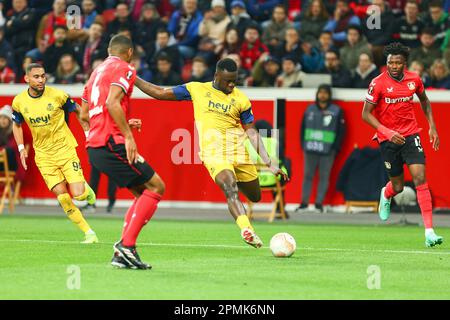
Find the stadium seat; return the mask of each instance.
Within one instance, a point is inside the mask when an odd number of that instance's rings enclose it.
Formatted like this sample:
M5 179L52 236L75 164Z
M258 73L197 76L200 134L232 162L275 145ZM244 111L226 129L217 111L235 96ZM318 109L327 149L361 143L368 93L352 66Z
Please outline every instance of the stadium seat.
M114 20L116 16L115 17L116 10L114 9L109 9L104 11L103 10L102 17L104 22L105 28L110 22Z
M7 155L6 149L2 149L0 152L0 164L3 165L3 170L0 174L0 184L4 185L4 187L0 203L0 214L2 214L5 205L6 197L8 197L9 203L9 212L12 213L14 212L14 208L13 191L15 172L9 170L8 160Z
M267 213L268 212L255 213L253 210L253 203L249 201L247 202L248 206L248 210L247 215L250 220L254 218L268 218L268 222L272 222L276 218L280 218L286 220L287 218L283 193L285 189L285 186L281 184L279 180L275 178L276 184L273 186L261 186L261 192L269 192L275 196L273 203L271 212ZM257 166L258 173L264 171L270 171L266 166Z

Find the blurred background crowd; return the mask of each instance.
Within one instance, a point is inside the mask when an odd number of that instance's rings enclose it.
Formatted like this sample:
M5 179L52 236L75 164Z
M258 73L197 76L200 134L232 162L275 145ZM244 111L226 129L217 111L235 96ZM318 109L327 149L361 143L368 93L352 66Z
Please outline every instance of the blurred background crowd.
M211 81L217 60L227 55L239 64L239 85L253 87L302 87L308 74L329 74L332 87L349 88L366 88L372 79L385 69L383 46L393 41L400 41L411 48L409 69L420 74L428 89L450 89L450 20L449 16L450 0L356 0L246 0L128 0L124 1L114 0L2 0L0 6L0 83L23 83L24 68L31 62L40 62L44 64L51 83L66 84L85 82L94 68L106 58L109 39L116 34L128 35L135 42L135 52L132 62L141 78L160 85L175 85L190 81ZM68 8L72 5L80 6L81 11L80 28L67 28L75 24ZM368 7L375 5L380 14L378 26Z

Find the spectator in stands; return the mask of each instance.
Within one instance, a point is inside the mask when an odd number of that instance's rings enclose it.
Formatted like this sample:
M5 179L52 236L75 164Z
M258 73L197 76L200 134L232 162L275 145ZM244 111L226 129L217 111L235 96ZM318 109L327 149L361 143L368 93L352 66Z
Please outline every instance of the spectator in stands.
M213 0L211 3L211 10L206 12L203 20L200 24L199 31L199 35L202 37L207 37L213 39L216 46L221 46L225 39L226 29L231 21L230 17L229 17L225 8L225 0Z
M25 72L26 74L26 69L28 65L35 62L32 57L28 56L25 56L22 62L22 67L21 71L23 72L18 73L21 75L16 74L16 83L26 83L24 78Z
M398 19L402 16L403 16L404 10L407 0L386 0L387 4L391 10L395 18Z
M196 54L196 50L199 40L199 26L203 18L202 14L197 8L197 0L183 0L183 5L181 9L174 12L171 17L168 27L169 32L177 39L180 52L184 59L191 59Z
M84 41L88 38L89 34L89 30L92 24L97 23L104 25L103 17L97 12L96 8L96 4L94 0L82 0L82 11L83 15L81 17L81 29L75 28L71 28L68 33L68 39L71 41Z
M330 74L332 79L332 86L338 88L352 88L352 81L351 74L348 69L342 67L340 60L338 51L333 50L329 50L325 56L325 63L324 67L321 71L321 73Z
M5 31L3 27L0 27L0 53L2 53L5 57L7 61L7 66L13 70L15 70L16 66L16 64L14 58L14 50L10 43L5 38Z
M16 171L15 180L23 181L25 177L25 171L23 166L19 166L20 160L20 153L13 135L13 131L12 110L11 106L5 104L0 110L0 147L1 149L5 148L7 154L9 170ZM0 170L4 170L1 167Z
M440 48L444 41L447 32L450 27L450 20L449 13L444 11L442 7L442 2L439 0L433 0L429 5L429 11L428 15L426 15L424 19L425 27L429 28L433 31L434 39L434 44L435 48Z
M6 19L3 13L4 7L4 5L2 1L0 1L0 28L3 28L6 23Z
M191 78L190 78L189 82L193 81L200 82L208 82L213 80L213 75L207 65L206 60L202 57L198 56L193 59L192 70Z
M325 6L322 0L314 0L310 2L310 3L306 11L306 13L302 12L300 21L296 27L300 30L300 36L303 41L307 41L314 45L314 46L318 46L318 39L321 33L328 21L329 16Z
M428 86L429 88L442 89L450 89L450 76L449 69L444 60L443 59L439 59L435 61L434 62L430 68L430 78L431 80Z
M8 67L7 62L7 58L5 54L5 53L0 51L0 83L14 83L16 78L16 75L12 69Z
M205 37L200 40L196 56L198 56L203 57L212 70L215 70L214 67L217 62L216 47L213 39L211 38Z
M241 57L236 53L231 54L225 57L232 59L236 63L238 70L238 76L236 84L238 86L247 86L248 84L248 80L250 77L250 72L247 70L242 68L242 66Z
M247 27L253 24L253 21L247 12L245 3L241 0L233 0L230 5L231 9L231 21L227 28L228 29L232 27L237 29L239 34L239 38L243 40Z
M66 13L66 0L54 0L53 5L53 10L41 18L36 35L36 47L42 39L44 41L47 48L54 43L54 31L56 26L67 26Z
M394 39L411 48L416 48L420 46L420 35L424 27L424 23L418 18L419 12L419 8L416 0L408 0L404 8L405 16L402 16L399 21L395 24L394 33L392 37Z
M274 7L272 15L272 19L268 22L264 29L262 37L262 41L270 48L275 48L284 40L286 31L288 28L292 27L292 23L288 20L286 10L284 6L280 4Z
M49 81L58 84L68 84L81 83L86 80L86 74L83 74L81 69L75 59L73 55L69 54L63 54L60 59L55 73L53 81Z
M252 71L252 85L256 87L274 87L279 74L280 74L280 67L279 60L274 57L269 55L269 53L265 53L256 61Z
M106 58L108 54L106 45L102 40L102 36L104 28L102 24L95 21L90 27L88 31L88 38L83 41L79 41L73 46L76 57L78 62L82 68L82 71L86 74L90 74L92 71L91 66L93 60L98 59L102 59Z
M384 0L373 0L373 5L378 6L380 15L376 17L378 19L373 19L372 15L367 15L365 20L363 24L364 26L363 30L366 37L370 45L374 59L375 64L379 67L385 65L386 61L383 52L385 44L386 45L392 41L392 35L395 29L395 19L390 9L386 7ZM380 25L374 26L374 21L379 21Z
M137 76L146 81L150 82L152 79L153 75L145 61L145 59L140 55L136 52L135 52L132 58L131 64L135 67Z
M321 67L323 67L324 63L324 58L321 53L320 50L313 46L308 42L303 42L301 46L302 54L300 59L301 65L304 71L308 73L313 73L320 72Z
M247 0L247 10L251 17L255 20L259 22L263 22L269 20L273 11L275 7L276 6L282 2L281 0Z
M154 74L157 70L157 57L162 54L168 56L172 63L173 70L179 73L181 72L181 61L182 59L177 44L170 45L170 32L166 29L158 29L156 36L156 41L149 43L149 45L145 47L146 56L145 59L151 70Z
M297 61L297 59L291 56L287 56L283 58L282 65L282 73L278 77L276 81L276 86L279 87L289 88L289 87L293 88L302 87L303 85L303 81L307 75L301 71L301 65Z
M14 60L18 63L24 60L25 54L35 46L35 37L37 17L33 9L27 8L27 0L13 0L12 4L13 10L13 14L8 19L5 26L5 34L6 38L14 49ZM22 70L18 70L17 75L20 79L23 74Z
M223 44L217 47L216 51L217 55L221 58L223 58L231 54L239 54L240 50L241 43L238 30L234 27L232 27L227 30L225 37L225 40Z
M415 60L416 61L412 61L409 66L409 71L415 72L416 73L420 76L425 87L427 87L429 86L430 78L428 74L425 70L423 63L419 61Z
M323 84L319 86L316 95L316 102L308 107L303 116L301 127L301 144L304 154L304 170L301 203L296 210L301 212L307 210L312 188L313 180L318 168L319 171L319 180L317 194L315 202L315 209L320 212L323 212L323 202L328 189L330 175L334 160L341 147L343 141L345 130L345 125L342 108L332 103L332 90L329 85Z
M35 12L38 17L41 17L48 13L52 11L54 0L29 0L28 2L28 6L29 8L33 8ZM5 3L10 2L12 1L10 0L9 1L5 1Z
M358 60L362 52L363 53L372 53L365 38L362 34L361 29L359 25L350 25L347 29L347 41L345 45L340 49L340 55L343 66L349 70L355 69L358 64Z
M409 62L416 60L421 61L424 65L425 69L428 70L434 61L442 57L441 51L433 45L434 43L433 30L429 28L425 28L422 33L420 38L421 46L412 50L409 57Z
M66 39L67 37L67 27L57 25L54 29L54 43L46 49L43 57L43 61L46 72L52 74L55 72L59 61L62 55L67 54L75 55L73 48Z
M136 26L136 43L143 47L145 51L151 43L156 40L157 31L161 29L165 29L166 25L161 19L159 14L154 4L146 3L142 8L142 13L139 21Z
M253 67L254 63L260 58L262 54L268 52L268 48L264 45L260 39L260 33L259 29L257 25L251 25L247 27L245 33L244 40L241 47L240 54L242 60L242 64L243 68L250 71Z
M161 54L157 58L157 71L154 75L153 79L153 83L157 85L164 86L173 86L182 84L182 80L180 74L171 69L172 63L170 59L167 55Z
M353 81L353 88L362 88L367 89L373 78L374 78L380 74L379 70L373 62L371 55L365 52L360 54L358 64L354 71L353 78L352 83Z
M293 27L289 27L285 33L284 39L277 48L273 51L273 55L277 57L277 59L281 61L284 57L289 56L293 57L298 60L295 62L300 62L303 52L301 47L301 43L298 31Z
M128 4L126 3L118 3L116 7L115 15L115 19L108 24L107 29L105 40L107 44L113 36L119 33L119 30L127 29L131 31L132 37L134 39L135 24L131 17Z
M348 25L359 25L360 21L358 17L354 14L347 1L345 0L337 0L333 18L328 21L324 28L324 30L332 33L332 37L335 45L339 47L343 46L346 40L346 33Z

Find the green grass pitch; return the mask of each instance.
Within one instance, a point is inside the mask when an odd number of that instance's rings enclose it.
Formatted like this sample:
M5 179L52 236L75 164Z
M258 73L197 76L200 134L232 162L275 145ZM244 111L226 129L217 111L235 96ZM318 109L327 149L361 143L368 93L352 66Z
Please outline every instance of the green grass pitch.
M255 228L265 243L263 249L253 249L242 242L237 226L231 221L210 222L154 220L147 225L138 240L138 249L143 260L154 265L151 271L113 269L109 264L112 254L112 245L120 234L122 218L90 218L89 222L99 236L101 243L94 245L79 245L82 235L65 217L17 216L2 215L0 219L0 244L2 254L0 264L0 299L232 299L450 299L450 228L437 228L446 241L441 247L428 249L424 247L423 229L419 227L325 225L298 224L278 222L271 224L257 221ZM268 248L270 237L277 232L289 232L297 240L297 252L290 258L274 258ZM372 273L379 268L380 273Z

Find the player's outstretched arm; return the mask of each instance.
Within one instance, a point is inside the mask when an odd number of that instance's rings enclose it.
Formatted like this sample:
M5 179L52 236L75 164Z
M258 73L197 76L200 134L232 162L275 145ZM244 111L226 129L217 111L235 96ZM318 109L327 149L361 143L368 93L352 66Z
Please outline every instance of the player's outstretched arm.
M142 79L138 77L136 77L135 86L139 88L142 92L156 99L161 100L177 100L177 99L173 91L173 88L164 88L153 84Z
M74 111L80 124L85 132L88 132L90 128L89 120L89 116L85 114L80 106L81 105L76 104ZM82 104L88 104L83 101Z
M426 117L429 124L429 132L430 142L432 145L433 149L437 151L439 149L440 141L435 124L432 112L430 100L428 98L424 90L423 92L419 94L419 92L417 95L419 98L422 109Z
M406 139L402 135L395 131L388 128L381 124L375 116L373 116L372 112L377 104L370 103L365 100L362 113L362 119L367 123L377 130L377 132L387 137L390 141L400 145L405 143Z
M253 122L248 124L243 124L243 127L247 134L249 138L250 142L260 156L263 162L269 167L273 174L277 175L281 175L286 182L289 179L285 172L282 171L278 166L278 164L273 163L265 148L262 140Z
M21 162L25 170L27 170L27 167L26 160L28 156L26 149L25 150L24 145L23 130L21 125L15 122L13 124L13 133L16 143L19 147L20 155Z
M130 163L136 163L138 158L137 147L133 137L132 132L127 120L124 112L121 106L121 101L125 94L122 88L115 85L111 85L109 93L106 102L106 107L109 113L120 130L125 138L125 146L127 154L127 158Z

